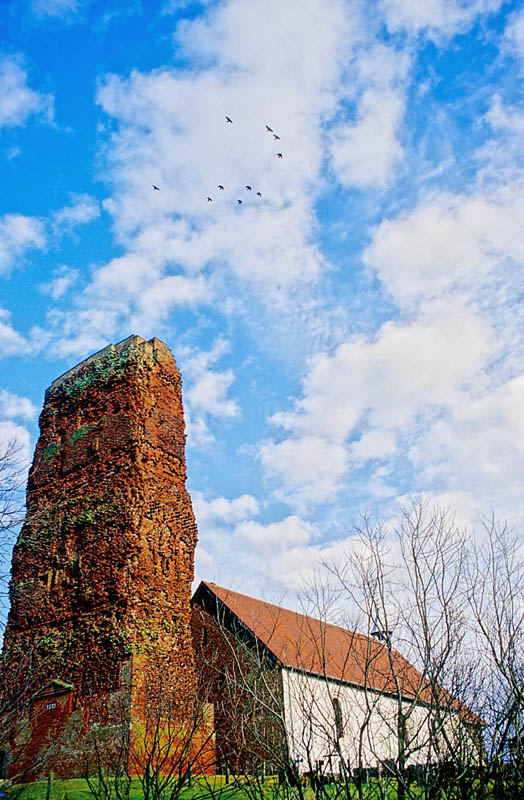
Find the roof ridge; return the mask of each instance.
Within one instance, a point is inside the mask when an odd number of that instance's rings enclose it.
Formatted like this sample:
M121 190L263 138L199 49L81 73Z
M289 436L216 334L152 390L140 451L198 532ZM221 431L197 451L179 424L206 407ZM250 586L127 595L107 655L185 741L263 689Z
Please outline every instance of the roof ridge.
M225 592L237 595L252 601L256 603L260 603L271 607L283 612L289 613L307 620L312 620L326 626L358 637L367 641L370 637L365 634L323 620L308 614L298 612L276 604L224 587L210 581L202 581L203 584L211 588L214 587Z

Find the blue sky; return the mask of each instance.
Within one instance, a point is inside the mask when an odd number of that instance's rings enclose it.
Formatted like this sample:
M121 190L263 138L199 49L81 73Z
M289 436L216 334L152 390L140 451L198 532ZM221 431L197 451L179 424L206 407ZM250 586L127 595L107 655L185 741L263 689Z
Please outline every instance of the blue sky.
M183 373L188 433L189 484L200 528L197 575L269 598L295 591L321 560L341 557L359 513L366 510L385 519L395 516L398 503L420 494L456 509L459 521L468 524L491 509L519 524L524 510L524 395L522 313L524 246L524 9L518 3L495 0L225 0L221 2L61 0L5 0L0 6L0 287L0 438L17 437L31 458L44 389L58 375L89 354L132 333L162 338L171 348Z

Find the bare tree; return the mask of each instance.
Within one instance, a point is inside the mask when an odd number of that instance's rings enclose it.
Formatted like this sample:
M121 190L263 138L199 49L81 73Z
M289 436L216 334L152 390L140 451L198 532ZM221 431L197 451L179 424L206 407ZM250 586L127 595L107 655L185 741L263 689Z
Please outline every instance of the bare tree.
M23 520L24 503L22 490L24 485L26 469L21 446L16 440L12 439L0 445L0 628L4 627L6 610L5 604L8 594L9 565L14 533ZM37 688L34 677L32 653L20 653L16 659L6 667L4 654L0 655L0 673L2 677L0 684L0 749L1 753L0 778L4 778L7 764L7 754L9 750L15 723L20 727L19 719L25 719L31 692ZM23 723L18 733L18 739L24 739Z
M520 798L524 789L524 557L521 539L492 517L470 536L456 526L452 512L419 501L403 511L396 525L388 528L363 519L343 560L329 566L334 583L330 590L339 608L347 600L370 642L375 636L387 654L388 670L371 646L364 659L363 694L367 714L360 711L359 752L353 774L360 798L370 795L359 783L366 747L374 752L383 777L392 777L397 798L417 797L470 800L475 797ZM376 694L378 668L389 702L383 703ZM402 652L418 669L414 672L398 651ZM318 726L320 713L311 705Z
M268 791L292 794L295 798L315 796L348 799L353 796L356 781L360 797L371 797L383 789L383 781L367 784L358 777L379 776L376 765L390 753L396 717L391 711L395 688L388 667L388 649L370 637L328 624L337 592L331 594L318 582L315 594L315 616L290 615L277 607L260 604L261 619L250 616L252 630L217 601L212 611L219 640L212 643L206 628L202 632L208 651L222 653L213 666L214 674L204 676L216 685L217 730L221 732L222 757L242 777L244 791L256 797L267 796ZM399 672L407 663L393 652L392 657L402 688L406 717L417 702L412 685L406 688L405 677ZM280 781L266 786L263 766L279 773ZM272 648L283 655L284 662L274 655ZM263 642L254 633L255 629L263 633Z
M474 621L476 658L483 676L482 699L479 710L484 722L484 740L486 747L486 781L492 781L494 798L521 797L524 784L524 560L521 539L511 532L504 521L498 522L493 515L482 522L482 537L474 545L470 569L468 598Z
M7 588L7 580L9 572L9 562L11 547L13 543L13 533L22 521L24 504L22 492L25 479L26 467L22 455L22 447L16 440L12 439L0 446L0 584L0 594L5 596Z
M412 795L410 787L415 765L428 770L449 759L451 747L457 736L453 719L460 718L462 725L460 697L456 670L465 632L465 619L463 611L463 578L465 573L466 537L455 525L452 513L420 502L403 511L393 531L364 518L351 542L344 561L330 565L330 571L343 590L351 607L357 608L368 636L377 638L387 653L387 674L383 675L384 687L390 699L388 703L375 703L372 713L381 715L382 738L375 733L368 743L375 753L384 773L396 780L399 798ZM366 682L374 669L370 663ZM369 684L366 688L366 699L371 696ZM455 694L446 688L453 686ZM385 748L383 738L389 742Z
M286 644L287 659L277 668L271 654L272 634L265 619L267 647L226 618L218 620L223 638L221 646L228 652L227 664L217 664L221 708L232 738L231 746L249 754L243 766L245 784L252 786L256 763L269 757L287 779L288 790L298 799L304 792L301 775L309 776L316 797L326 796L325 783L330 782L329 797L350 798L356 786L359 798L385 796L393 790L398 798L472 798L482 755L482 721L471 703L480 681L476 664L472 661L470 619L467 612L468 538L455 524L452 513L420 502L402 513L395 528L386 529L365 519L358 528L344 559L330 566L330 582L317 582L309 592L311 617L304 616L299 638ZM342 606L353 609L351 624L340 613ZM335 633L328 620L346 622ZM276 634L280 621L275 617L273 622Z

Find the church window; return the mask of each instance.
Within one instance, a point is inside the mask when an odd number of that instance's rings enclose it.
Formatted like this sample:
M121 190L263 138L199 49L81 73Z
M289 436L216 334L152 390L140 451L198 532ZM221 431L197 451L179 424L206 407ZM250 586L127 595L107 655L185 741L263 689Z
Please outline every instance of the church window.
M344 733L344 725L341 707L338 698L333 698L332 703L334 712L335 730L337 740L343 737Z

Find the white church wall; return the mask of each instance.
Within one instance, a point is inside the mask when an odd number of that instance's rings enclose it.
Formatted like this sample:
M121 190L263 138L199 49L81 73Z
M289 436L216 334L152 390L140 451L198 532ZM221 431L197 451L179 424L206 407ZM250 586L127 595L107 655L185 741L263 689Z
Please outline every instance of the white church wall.
M297 761L300 772L318 769L320 761L322 772L338 772L340 768L339 760L341 755L350 769L358 767L375 767L382 761L398 758L397 714L398 708L396 698L358 688L332 680L283 668L282 673L286 727L291 758ZM406 703L404 710L411 710L406 726L407 758L406 764L427 763L431 720L431 714L425 706ZM343 731L337 731L333 699L340 704Z

